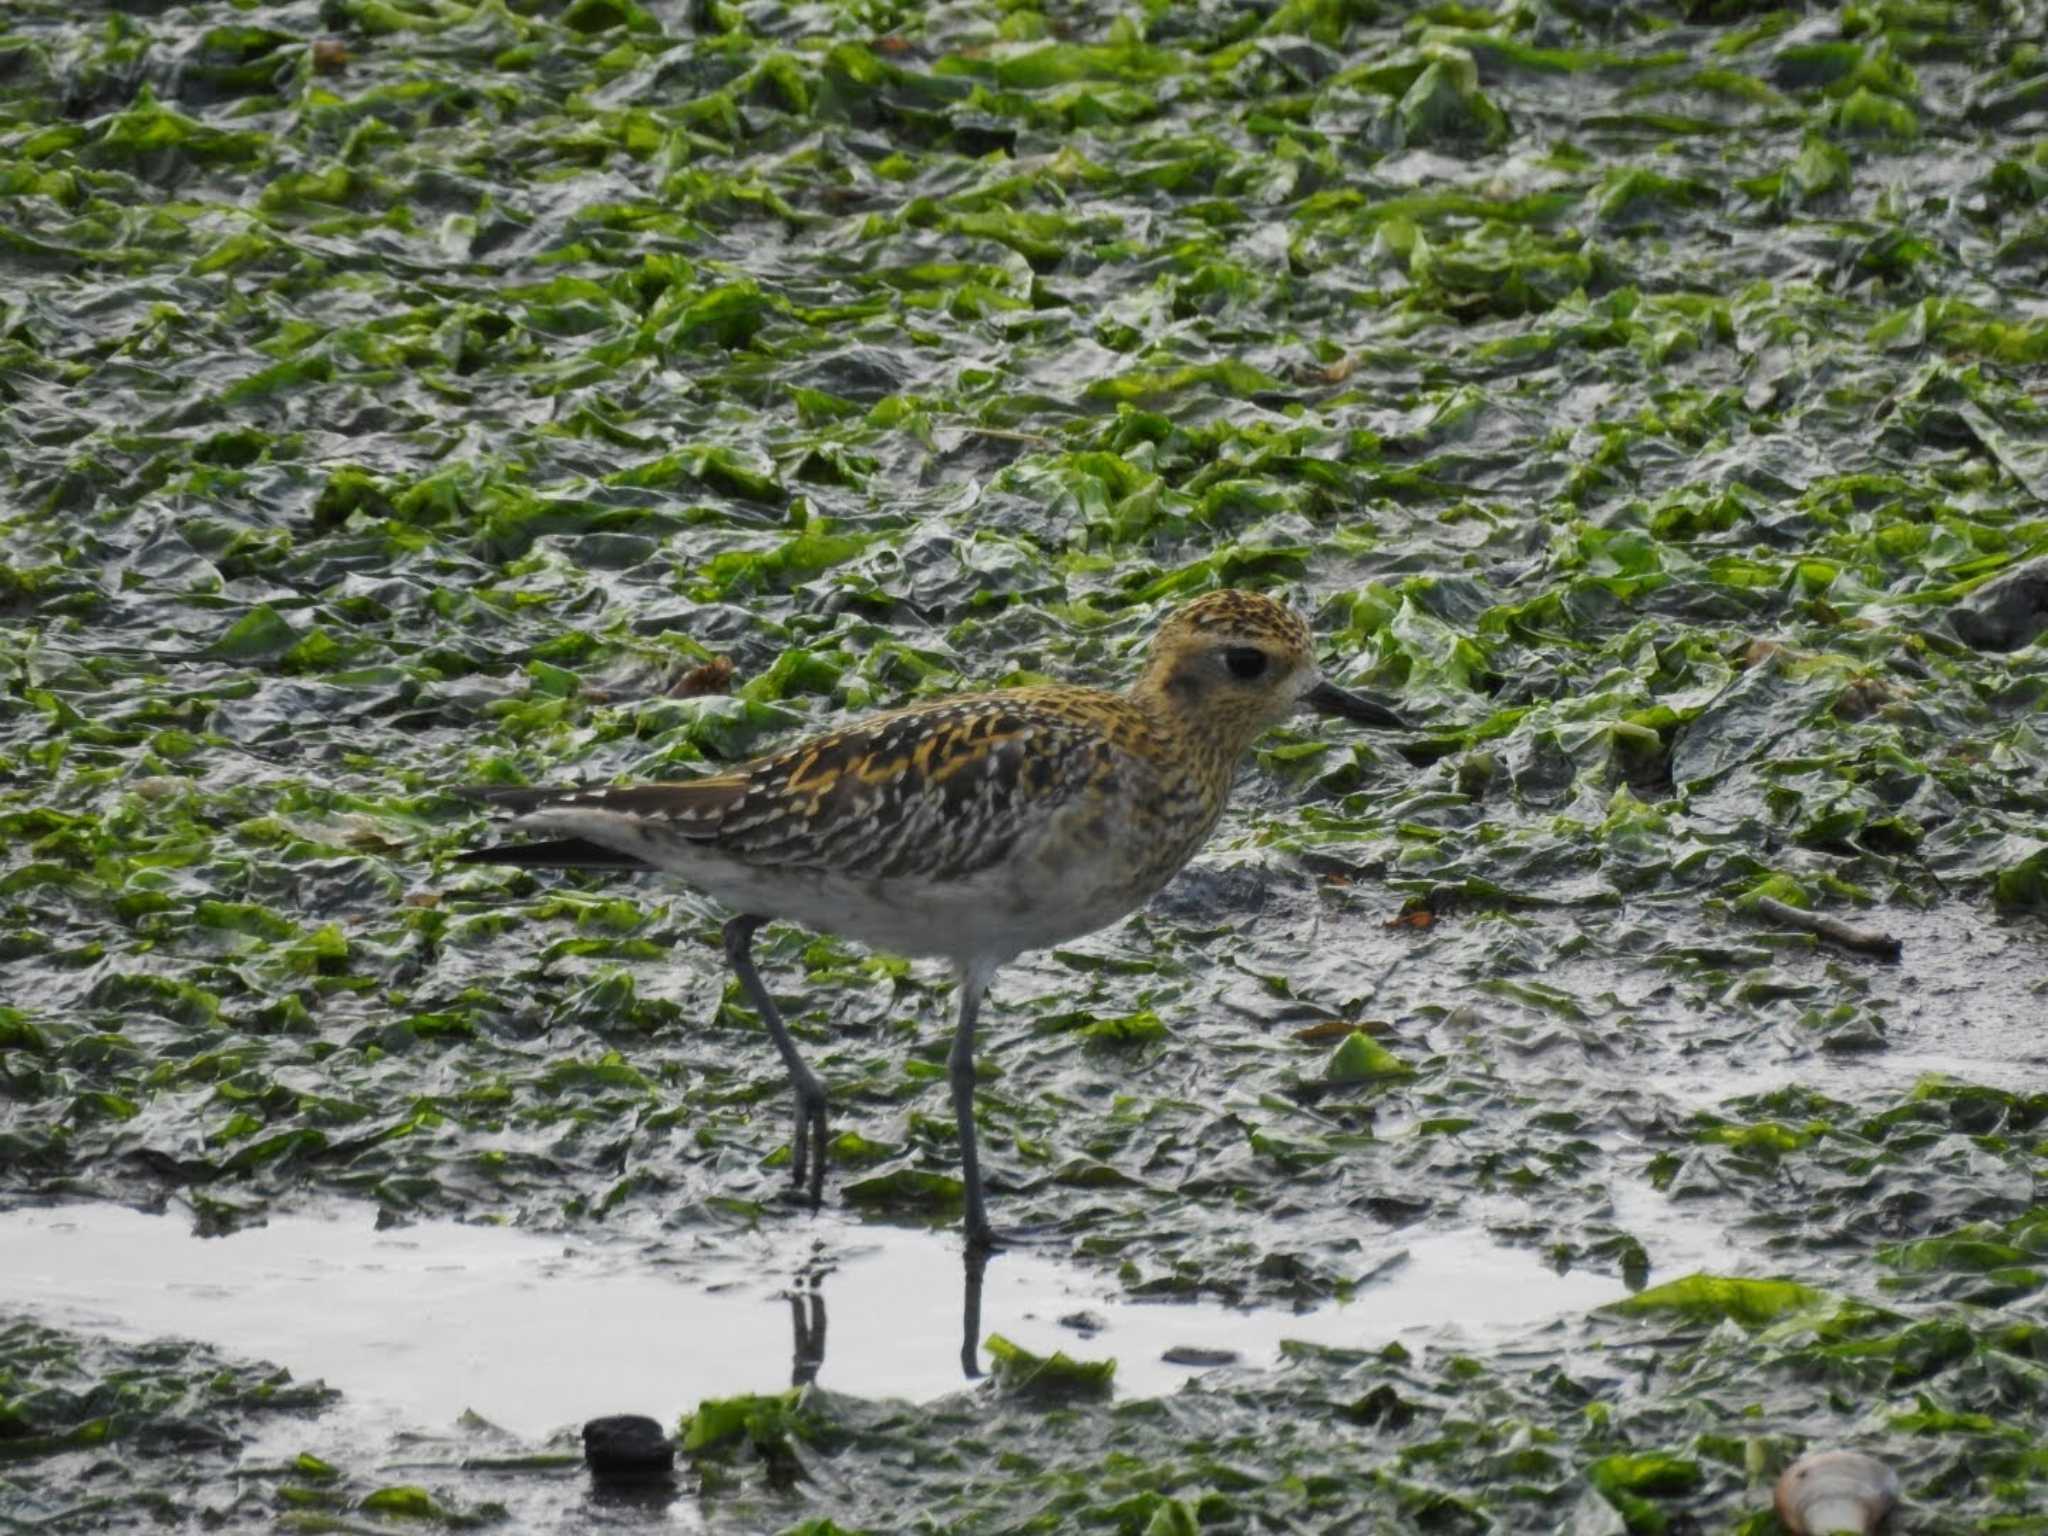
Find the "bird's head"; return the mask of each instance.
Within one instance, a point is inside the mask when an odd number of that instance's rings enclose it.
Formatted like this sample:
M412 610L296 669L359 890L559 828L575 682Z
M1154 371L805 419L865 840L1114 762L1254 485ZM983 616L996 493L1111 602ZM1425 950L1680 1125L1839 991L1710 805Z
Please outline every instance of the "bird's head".
M1375 701L1338 688L1323 679L1314 661L1312 635L1306 623L1286 605L1262 594L1227 588L1203 595L1173 612L1153 638L1138 690L1224 743L1234 756L1266 729L1302 709L1392 729L1408 728L1398 715Z

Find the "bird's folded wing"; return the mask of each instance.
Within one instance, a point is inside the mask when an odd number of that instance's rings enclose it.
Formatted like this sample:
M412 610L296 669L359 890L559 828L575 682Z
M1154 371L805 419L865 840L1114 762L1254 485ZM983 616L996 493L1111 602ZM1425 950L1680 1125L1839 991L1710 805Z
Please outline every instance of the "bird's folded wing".
M1019 692L951 700L872 718L721 773L692 781L577 789L479 789L463 793L517 814L520 829L551 835L551 843L523 845L540 857L522 858L518 844L461 855L464 861L602 867L661 865L663 851L706 850L761 868L817 871L871 878L960 879L1005 859L1019 839L1043 826L1062 809L1107 792L1131 764L1093 722Z

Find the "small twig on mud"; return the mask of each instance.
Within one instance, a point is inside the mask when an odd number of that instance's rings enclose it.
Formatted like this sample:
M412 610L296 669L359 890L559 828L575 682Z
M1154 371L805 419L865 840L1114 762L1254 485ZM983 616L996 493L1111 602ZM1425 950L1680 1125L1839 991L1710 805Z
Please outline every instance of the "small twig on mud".
M1755 908L1758 913L1782 925L1804 930L1853 950L1889 960L1900 959L1903 941L1886 933L1856 927L1838 919L1800 909L1767 896L1756 898Z
M1051 449L1060 446L1055 439L1039 434L975 425L951 424L958 430L992 439Z

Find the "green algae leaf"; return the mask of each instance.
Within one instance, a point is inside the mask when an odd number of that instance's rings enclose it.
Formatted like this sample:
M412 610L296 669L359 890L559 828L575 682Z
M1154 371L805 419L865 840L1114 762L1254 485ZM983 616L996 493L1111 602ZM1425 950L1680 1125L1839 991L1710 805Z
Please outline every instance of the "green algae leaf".
M1152 1507L1150 1516L1140 1532L1140 1536L1199 1536L1203 1521L1196 1505L1182 1499L1151 1495Z
M1999 907L2010 910L2048 911L2048 844L2022 859L1997 870L1993 877L1993 899Z
M1354 1030L1336 1047L1325 1065L1324 1077L1331 1082L1354 1082L1413 1075L1415 1069L1362 1030Z
M649 32L661 32L661 24L644 9L628 0L576 0L560 14L561 24L574 32L591 35L620 28Z
M1698 1139L1705 1143L1728 1146L1744 1151L1768 1154L1783 1154L1803 1149L1828 1128L1820 1122L1798 1129L1772 1120L1749 1125L1728 1125L1708 1127L1697 1133Z
M992 240L1006 246L1035 263L1055 264L1074 247L1093 241L1114 238L1116 228L1099 220L1087 223L1049 212L990 209L955 215L946 222L948 227L962 236Z
M1480 984L1483 990L1493 995L1511 1000L1564 1019L1583 1020L1587 1015L1579 999L1543 983L1515 981L1505 978L1495 978Z
M684 1418L680 1427L680 1447L687 1454L728 1449L740 1441L757 1448L784 1446L806 1438L810 1429L800 1408L801 1392L794 1389L778 1394L744 1394L728 1398L703 1400L697 1410Z
M1479 88L1476 70L1470 55L1454 49L1442 49L1439 56L1426 66L1401 97L1396 110L1404 142L1411 145L1436 144L1458 146L1491 147L1502 143L1510 133L1507 115Z
M195 921L202 926L228 930L272 941L288 940L296 936L299 928L289 920L256 904L206 900L198 903L194 910Z
M919 1169L898 1169L886 1174L851 1182L844 1187L843 1195L850 1203L880 1207L938 1211L958 1206L965 1196L960 1179Z
M148 84L143 84L130 107L105 120L85 153L92 160L102 164L123 165L176 164L194 167L222 164L250 165L267 157L271 148L269 137L258 132L224 130L160 104Z
M747 346L773 318L788 312L787 302L765 293L750 279L686 297L650 317L647 323L662 348L684 348L706 344L729 349Z
M110 972L94 983L90 996L95 1005L115 1009L133 1008L152 1012L187 1026L207 1025L220 1017L221 995L187 981L142 972Z
M250 661L281 655L299 643L301 637L279 613L267 604L260 604L240 619L223 635L205 650L204 654L223 660Z
M72 1100L69 1111L72 1116L87 1121L97 1118L121 1121L133 1120L140 1112L140 1106L134 1100L105 1091L95 1090L77 1096Z
M1339 1160L1346 1150L1361 1144L1370 1138L1335 1136L1290 1136L1267 1130L1249 1129L1246 1133L1247 1146L1259 1157L1268 1159L1291 1172L1300 1172L1325 1166Z
M25 1011L14 1007L0 1006L0 1051L19 1050L41 1054L49 1049L48 1041Z
M647 914L632 900L625 897L590 896L568 891L555 891L533 905L528 914L534 922L543 922L563 918L571 920L578 929L603 928L619 933L629 933L645 925Z
M434 1500L428 1490L415 1485L397 1485L380 1489L365 1496L360 1507L370 1512L414 1519L445 1521L450 1518L450 1512Z
M701 444L677 450L659 458L607 477L609 484L630 488L667 489L701 485L752 502L780 505L789 495L771 469L726 444Z
M1880 320L1867 332L1869 342L1883 348L1900 349L1930 346L2009 364L2029 366L2048 361L2048 319L2003 319L1966 300L1932 296Z
M1605 254L1575 232L1555 237L1500 223L1491 223L1471 232L1437 239L1418 233L1409 252L1408 268L1417 286L1416 299L1436 307L1456 309L1482 306L1489 312L1507 318L1547 310L1596 285L1610 268Z
M1085 399L1116 403L1159 402L1205 385L1226 396L1241 398L1284 388L1281 381L1250 365L1234 359L1225 359L1209 364L1193 365L1171 370L1141 370L1091 382L1083 392Z
M1791 1281L1723 1277L1701 1273L1665 1283L1598 1309L1605 1312L1634 1316L1674 1314L1696 1322L1731 1320L1752 1328L1766 1325L1792 1314L1815 1310L1828 1303L1825 1293Z
M821 526L804 531L772 550L758 553L736 551L715 556L700 569L700 589L706 598L739 596L750 593L779 591L797 585L856 558L868 545L864 536L835 534Z
M1079 1009L1046 1016L1038 1022L1038 1028L1048 1033L1060 1033L1101 1045L1118 1045L1150 1043L1170 1038L1170 1031L1156 1012L1147 1008L1125 1015L1103 1015L1091 1010Z
M1928 1238L1879 1250L1876 1259L1905 1273L1932 1273L1945 1271L1986 1272L2021 1265L2048 1255L2048 1233L2038 1222L2032 1235L2036 1243L2032 1252L2006 1239L2005 1230L1980 1222L1942 1237Z
M1006 1394L1036 1403L1058 1403L1107 1399L1112 1393L1116 1363L1113 1359L1098 1362L1078 1361L1059 1351L1049 1356L1039 1356L996 1334L990 1334L984 1342L992 1358L994 1379Z
M826 1145L832 1161L844 1167L858 1167L881 1163L901 1154L903 1149L900 1145L870 1139L850 1129L836 1134Z
M316 1156L328 1148L330 1139L318 1130L302 1129L285 1132L253 1141L238 1149L223 1162L222 1166L229 1171L244 1172L270 1164L287 1164L298 1158Z
M1905 144L1916 139L1920 132L1918 115L1902 101L1860 87L1839 104L1835 122L1839 130L1847 138Z
M1689 1493L1702 1481L1702 1470L1696 1461L1660 1452L1635 1454L1621 1454L1602 1458L1587 1469L1587 1478L1604 1493L1622 1491L1651 1496L1670 1496Z
M986 57L958 54L941 59L936 67L939 74L970 74L989 78L1012 90L1039 90L1087 81L1146 82L1184 71L1188 61L1180 53L1135 42L1106 46L1058 42Z
M1694 207L1711 206L1720 201L1720 193L1712 185L1696 179L1666 176L1638 166L1608 173L1596 195L1596 214L1603 223L1620 224L1652 219Z
M623 1089L642 1094L652 1094L656 1087L649 1079L628 1064L618 1052L608 1052L596 1062L561 1061L551 1064L542 1075L544 1090L552 1094Z
M1610 1455L1586 1468L1587 1481L1626 1519L1630 1531L1663 1532L1670 1524L1670 1517L1655 1500L1681 1497L1696 1492L1705 1477L1697 1461L1661 1452Z
M1991 1441L2002 1439L2023 1441L2028 1433L2020 1425L2003 1423L1986 1412L1949 1408L1923 1392L1915 1396L1915 1408L1890 1413L1886 1420L1891 1427L1912 1435L1960 1435ZM2026 1526L2016 1528L2025 1532Z
M1813 899L1804 886L1792 876L1780 873L1765 872L1758 875L1750 886L1735 898L1734 904L1738 910L1754 911L1764 899L1776 900L1789 906L1805 909L1813 907Z

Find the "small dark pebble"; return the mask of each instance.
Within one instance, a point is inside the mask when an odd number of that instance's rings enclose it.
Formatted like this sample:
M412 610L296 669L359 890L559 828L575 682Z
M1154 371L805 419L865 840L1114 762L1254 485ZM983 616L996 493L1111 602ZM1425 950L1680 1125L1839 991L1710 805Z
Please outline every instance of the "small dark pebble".
M1240 1357L1238 1352L1231 1350L1206 1348L1195 1346L1174 1346L1163 1352L1162 1359L1165 1363L1203 1368L1229 1365L1237 1362Z
M1105 1330L1107 1326L1106 1320L1098 1314L1083 1310L1068 1314L1059 1319L1060 1326L1072 1329L1086 1336L1092 1336Z
M643 1482L665 1477L673 1470L675 1447L658 1422L644 1415L613 1415L588 1421L582 1431L586 1463L599 1482Z

